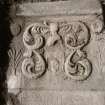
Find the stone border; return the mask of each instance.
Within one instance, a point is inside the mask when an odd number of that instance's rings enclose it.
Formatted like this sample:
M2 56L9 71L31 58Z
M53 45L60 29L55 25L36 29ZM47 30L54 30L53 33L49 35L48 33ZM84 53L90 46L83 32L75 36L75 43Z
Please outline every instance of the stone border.
M24 3L20 4L18 2L18 8L16 12L18 12L15 14L19 15L28 16L45 16L60 15L58 16L63 15L64 17L64 15L68 16L66 15L85 15L89 14L87 15L92 14L102 14L102 9L101 5L98 0L73 0L69 1L64 1L48 2L42 2L30 3L32 2L28 3Z

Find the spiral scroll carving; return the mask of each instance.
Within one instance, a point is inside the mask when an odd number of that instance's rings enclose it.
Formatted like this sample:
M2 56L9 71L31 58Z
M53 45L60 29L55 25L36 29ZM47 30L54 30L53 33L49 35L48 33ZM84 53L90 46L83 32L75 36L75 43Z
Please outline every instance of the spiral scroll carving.
M69 23L68 27L71 27L66 30L68 31L64 30L67 32L65 36L65 43L66 47L71 48L77 49L81 48L87 44L89 40L90 36L89 37L89 33L86 26L81 22L74 22L70 24Z
M39 25L41 24L33 24L28 27L26 29L23 35L23 41L24 45L26 48L26 52L24 54L25 58L22 63L22 72L26 77L31 79L33 78L37 78L41 76L45 71L45 64L44 60L40 54L35 50L40 49L41 49L43 45L43 41L44 41L43 37L44 33L45 35L46 29L45 30Z
M44 73L45 69L45 64L43 59L38 53L34 51L34 56L33 57L24 59L24 60L22 64L22 71L24 75L28 78L38 78L39 77Z
M66 59L65 64L65 71L66 75L72 79L77 80L84 80L88 78L92 71L92 67L90 62L87 58L85 53L84 55L84 52L82 50L84 47L85 46L88 44L90 37L88 30L84 24L80 22L76 22L78 23L74 23L71 27L71 28L70 32L65 36L65 46L69 49L73 50L72 53L69 54Z
M89 31L85 23L79 21L75 22L60 22L56 23L48 22L50 23L45 22L41 23L35 23L28 26L25 31L23 35L23 42L26 49L26 51L24 54L25 59L24 60L22 64L22 71L25 76L29 78L37 78L41 76L45 71L45 62L41 55L42 54L39 54L38 50L43 48L46 51L44 52L48 51L46 49L50 48L52 49L58 42L62 42L58 44L63 44L67 50L64 51L64 53L68 52L69 54L65 56L65 60L64 67L66 75L71 78L75 80L85 80L91 73L92 69L90 61L87 58L86 54L82 51L83 49L88 43L90 39L90 36ZM47 57L46 60L47 62ZM47 63L49 64L48 61ZM53 63L51 66L52 67ZM54 56L56 56L55 54Z
M65 64L65 69L66 75L72 79L77 80L83 80L87 79L91 72L91 65L90 61L86 58L87 57L83 55L85 54L81 51L77 51L72 53L67 57Z
M23 42L26 48L32 50L40 48L43 44L43 38L39 33L39 29L40 31L39 27L37 31L37 29L34 25L32 25L28 27L24 33L23 38ZM34 26L36 29L35 31Z

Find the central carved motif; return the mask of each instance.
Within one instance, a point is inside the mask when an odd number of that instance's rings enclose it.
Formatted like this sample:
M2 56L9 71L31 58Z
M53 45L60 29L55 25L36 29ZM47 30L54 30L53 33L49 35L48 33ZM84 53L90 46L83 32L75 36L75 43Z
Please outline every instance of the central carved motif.
M67 77L76 80L83 80L87 79L90 74L91 74L92 70L91 64L87 56L86 52L83 51L83 48L88 44L90 37L89 31L86 25L82 22L77 21L75 22L55 22L57 23L52 22L34 23L28 26L25 31L23 35L23 42L26 49L26 50L23 56L24 56L24 60L22 64L22 71L25 76L29 78L37 78L44 74L45 73L47 68L46 65L48 65L48 68L51 64L51 69L53 72L57 72L57 69L59 69L60 63L59 65L60 61L58 58L60 54L60 53L64 53L61 59L64 58L64 63L62 64L64 68L65 74ZM50 49L51 54L49 55L51 59L49 61L48 53L44 54L44 52L47 52L47 49ZM63 50L60 51L60 46L62 46ZM58 54L55 52L58 51ZM50 64L49 66L49 62L51 62ZM55 55L52 54L56 53L55 54ZM59 42L59 46L58 44Z

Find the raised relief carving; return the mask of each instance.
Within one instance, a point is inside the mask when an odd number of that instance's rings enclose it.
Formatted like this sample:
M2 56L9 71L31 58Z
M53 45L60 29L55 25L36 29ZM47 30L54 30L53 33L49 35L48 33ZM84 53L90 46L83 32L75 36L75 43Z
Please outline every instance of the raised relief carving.
M77 80L86 80L84 79L88 78L89 74L90 76L91 70L92 70L90 61L88 60L83 52L79 50L77 50L72 53L70 53L70 54L67 58L65 62L65 69L66 75L72 79Z
M28 57L24 59L23 63L22 64L22 73L28 78L37 78L41 76L44 72L45 70L45 63L43 59L40 54L39 54L35 51L34 50L32 56L28 58Z
M24 54L25 59L24 60L22 64L22 71L25 76L31 78L36 78L41 76L45 71L45 62L43 58L42 59L41 54L39 54L38 50L44 48L44 52L48 52L46 53L51 57L52 56L53 57L55 56L56 60L54 59L50 61L45 57L46 58L45 60L51 62L47 65L50 66L51 71L56 72L59 68L59 63L57 60L57 55L54 55L54 54L56 51L57 47L55 47L60 40L61 44L60 42L58 46L62 46L64 50L65 56L60 56L65 58L65 62L63 65L65 70L65 74L69 77L75 80L85 80L90 74L92 70L91 64L89 60L87 58L86 54L82 51L84 47L88 44L90 37L90 35L88 29L84 23L80 22L58 22L54 23L50 22L49 23L45 22L41 23L35 23L28 26L25 31L23 35L23 41L25 48L26 46L26 51ZM46 49L53 49L55 52L51 56L48 53L50 53L50 51ZM36 59L37 57L38 61ZM60 50L59 47L58 49ZM67 53L69 54L66 54ZM49 57L48 58L49 60Z
M103 31L104 25L103 21L101 17L98 16L92 21L91 26L92 31L96 34L99 34Z
M70 25L71 29L70 32L66 33L65 38L65 45L69 48L79 49L86 45L89 40L90 36L89 37L89 33L86 27L83 23L79 22L75 22Z
M16 18L18 19L11 20L10 28L11 34L15 37L21 34L22 30L22 29L24 26L24 19Z
M16 74L16 70L19 65L19 64L22 59L22 52L21 48L18 52L15 48L12 47L8 52L8 54L10 58L10 60L11 60L9 64L12 69L12 70L14 73L15 74Z
M59 62L56 58L52 58L50 61L50 68L53 73L54 73L58 72L59 68Z
M42 28L38 25L40 24L33 24L29 26L24 33L23 38L23 42L26 48L26 52L24 54L25 59L24 60L22 64L22 71L25 76L29 78L37 78L41 76L45 71L45 63L43 58L36 50L41 48L44 44L44 40L42 35L40 34L44 33L43 29L40 29Z
M58 30L58 24L56 23L51 23L49 27L51 34L52 35L48 38L47 43L47 45L50 46L52 45L59 40L60 40L60 37L57 32Z
M66 75L72 79L77 80L85 80L90 74L92 70L91 64L89 60L87 58L85 54L82 50L83 48L88 42L90 38L90 36L88 30L84 24L85 23L80 22L77 22L73 23L71 26L70 24L71 29L70 32L66 35L65 36L65 44L68 49L72 50L67 57L65 63L65 71Z
M13 36L18 36L20 34L21 30L21 26L19 24L15 23L11 23L10 28L11 32Z
M10 63L9 63L11 75L9 76L7 82L8 92L16 95L17 94L20 92L21 80L21 74L20 74L18 70L17 72L18 65L19 67L20 62L22 59L22 50L16 51L17 50L13 47L9 50L8 54L10 59Z

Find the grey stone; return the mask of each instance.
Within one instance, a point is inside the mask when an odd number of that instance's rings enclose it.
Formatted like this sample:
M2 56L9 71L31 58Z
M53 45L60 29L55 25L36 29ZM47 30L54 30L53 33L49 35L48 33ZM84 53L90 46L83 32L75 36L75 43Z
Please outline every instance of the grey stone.
M51 15L52 17L52 15L57 16L57 15L59 16L63 15L63 16L67 15L65 16L70 15L87 15L96 14L100 14L102 13L102 9L100 4L98 0L72 0L68 1L64 1L52 2L47 2L31 3L25 3L19 4L19 9L17 11L17 15L30 16L47 16Z
M42 91L36 90L38 91L24 91L22 95L22 105L36 105L34 104L43 105L41 104L46 105L105 105L105 93L103 92L98 92L100 91L95 92L87 91L71 91L73 92L67 91L54 91L56 90L52 91Z
M72 0L68 1L44 2L24 2L15 4L11 7L10 14L13 20L10 25L10 29L13 36L13 39L10 45L10 48L8 52L9 58L9 65L7 75L8 101L8 105L12 105L14 102L20 105L105 105L105 61L104 56L105 58L105 35L104 22L101 4L98 0Z

